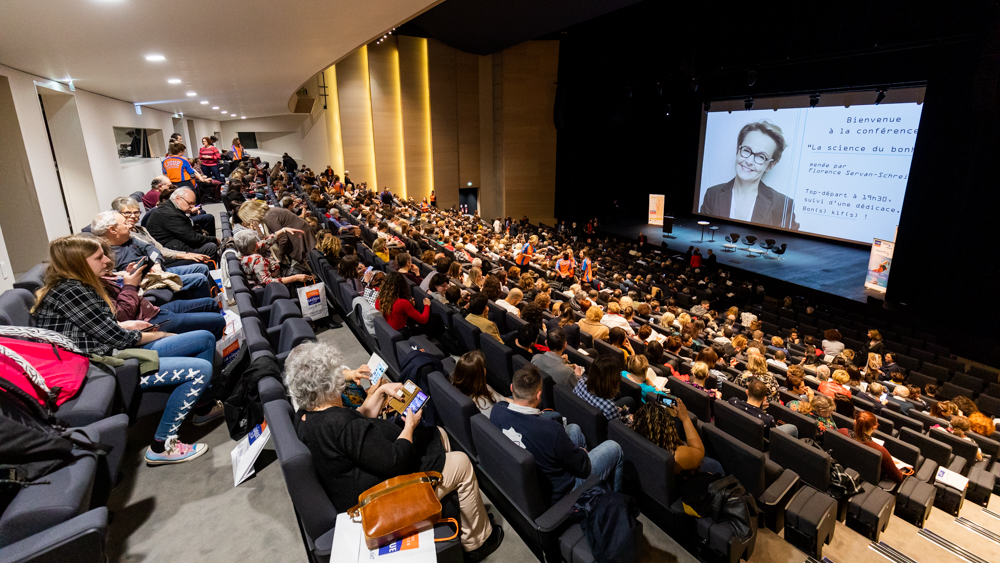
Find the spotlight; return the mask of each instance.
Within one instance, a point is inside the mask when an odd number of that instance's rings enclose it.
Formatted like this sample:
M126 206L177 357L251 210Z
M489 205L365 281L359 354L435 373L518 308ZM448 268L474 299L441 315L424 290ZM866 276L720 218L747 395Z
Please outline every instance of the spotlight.
M753 98L751 97L752 98L747 98L744 103L744 106L747 111L751 110L753 108L754 102Z
M707 101L705 102L704 103L704 110L706 113L710 111L711 105L711 101Z
M877 97L874 105L878 105L885 99L885 95L886 89L882 88L877 90Z
M810 96L810 100L809 102L810 108L815 108L818 104L820 100L820 96L819 94L815 94Z

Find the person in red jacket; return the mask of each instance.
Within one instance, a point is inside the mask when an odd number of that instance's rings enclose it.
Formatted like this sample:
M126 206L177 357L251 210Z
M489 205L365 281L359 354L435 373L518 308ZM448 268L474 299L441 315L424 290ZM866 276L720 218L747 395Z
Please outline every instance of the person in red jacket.
M422 310L418 311L412 303L409 288L404 277L399 272L389 272L383 281L378 296L377 307L385 319L392 328L403 333L405 338L409 334L424 334L437 335L441 333L440 319L436 316L431 316L430 299L424 298Z

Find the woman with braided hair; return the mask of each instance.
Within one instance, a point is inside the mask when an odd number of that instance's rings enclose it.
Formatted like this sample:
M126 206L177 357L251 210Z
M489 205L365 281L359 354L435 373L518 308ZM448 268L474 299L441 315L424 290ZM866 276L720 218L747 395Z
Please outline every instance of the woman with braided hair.
M718 461L705 457L705 448L682 400L674 397L675 407L668 407L660 403L646 402L634 413L632 424L632 429L657 446L674 454L674 473L697 470L704 472L723 474L723 468ZM681 439L677 427L678 420L682 423L687 442Z

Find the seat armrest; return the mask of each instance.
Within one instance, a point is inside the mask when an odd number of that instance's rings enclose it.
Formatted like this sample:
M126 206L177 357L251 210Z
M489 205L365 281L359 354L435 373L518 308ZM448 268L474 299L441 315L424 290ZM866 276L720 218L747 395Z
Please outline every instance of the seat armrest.
M125 359L125 364L114 368L115 376L118 381L118 388L121 395L122 405L124 412L128 413L132 413L132 404L137 398L139 392L139 383L140 377L139 366L139 362L136 358Z
M9 562L54 561L104 561L106 557L104 550L108 515L107 507L99 507L19 541L0 548L0 561Z
M585 482L558 501L545 512L535 520L535 526L538 531L543 532L550 532L561 526L572 513L572 508L580 496L586 491L598 483L600 478L596 475L591 475Z
M793 489L799 480L798 474L793 471L786 469L779 476L764 492L759 501L766 505L772 506L778 503Z
M929 483L934 479L938 469L938 464L933 460L925 458L918 468L917 467L913 476L922 481Z

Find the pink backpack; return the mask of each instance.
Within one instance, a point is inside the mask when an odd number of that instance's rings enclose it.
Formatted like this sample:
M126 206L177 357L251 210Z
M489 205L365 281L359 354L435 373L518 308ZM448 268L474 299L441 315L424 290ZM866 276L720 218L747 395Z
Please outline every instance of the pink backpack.
M52 410L76 395L82 386L90 365L88 357L79 353L73 343L58 333L35 328L17 327L2 327L0 333L43 341L38 342L0 336L0 376L18 387ZM13 334L12 329L19 332Z

